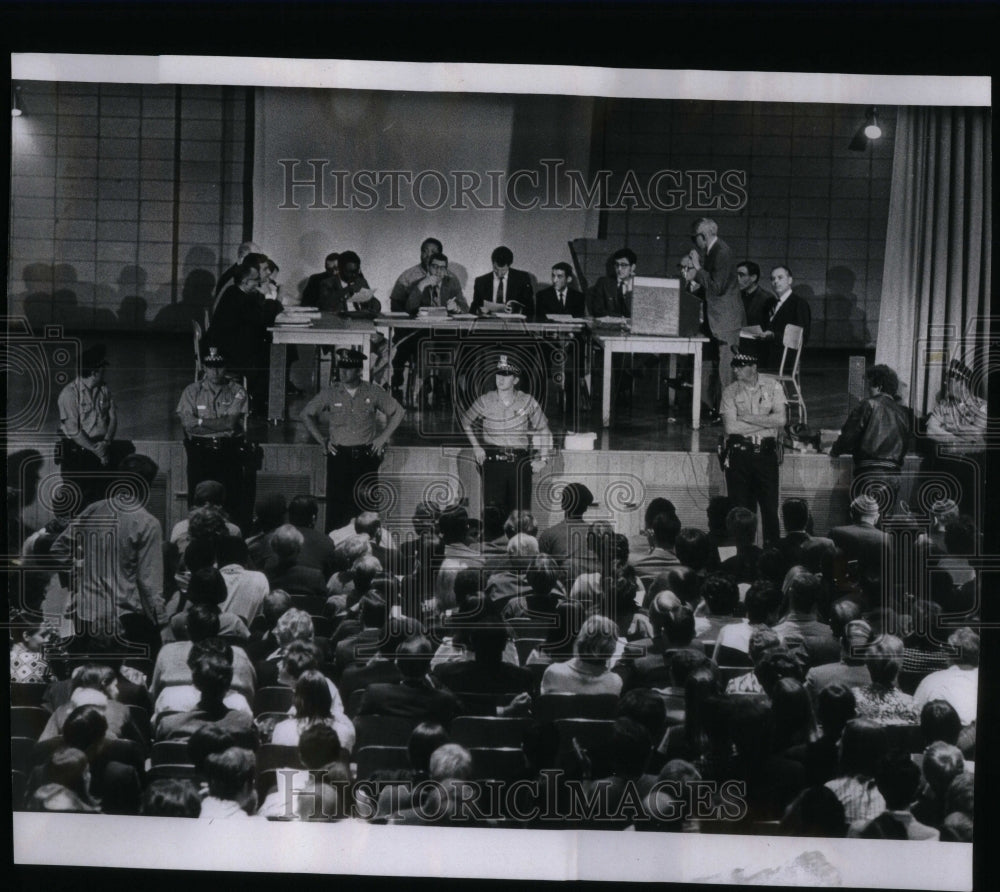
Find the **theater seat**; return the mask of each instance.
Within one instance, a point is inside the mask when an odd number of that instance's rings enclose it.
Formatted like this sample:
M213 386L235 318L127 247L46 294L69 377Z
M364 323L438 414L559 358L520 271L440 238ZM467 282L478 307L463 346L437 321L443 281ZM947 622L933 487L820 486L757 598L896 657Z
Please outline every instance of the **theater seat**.
M358 751L356 755L357 771L356 776L358 780L370 778L376 771L401 771L409 769L410 765L407 746L366 746Z
M451 736L454 742L467 748L486 747L509 747L520 748L525 728L530 723L528 718L468 715L456 717L451 725Z
M554 721L565 718L609 719L615 716L619 700L616 694L598 694L552 693L539 696L534 702L532 713L539 722Z

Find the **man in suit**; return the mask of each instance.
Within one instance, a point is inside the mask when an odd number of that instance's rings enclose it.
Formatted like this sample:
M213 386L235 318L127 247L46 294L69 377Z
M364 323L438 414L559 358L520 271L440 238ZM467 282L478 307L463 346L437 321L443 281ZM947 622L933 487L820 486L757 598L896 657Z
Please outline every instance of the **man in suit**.
M702 376L702 401L714 410L717 395L733 381L732 360L732 345L737 344L739 331L745 324L745 310L740 297L736 274L736 267L730 247L718 237L718 224L710 218L700 218L693 224L692 237L695 247L687 255L691 268L684 271L689 292L701 298L703 302L704 321L718 346L718 360L711 362L712 368ZM713 411L707 419L708 423L717 423L720 419L717 411Z
M220 276L216 284L212 308L213 316L218 304L219 300L223 292L235 282L236 275L246 258L251 254L262 254L262 249L255 243L251 241L242 243L237 249L236 262L224 271Z
M837 546L843 551L848 562L857 562L859 578L876 579L882 578L882 565L888 566L891 559L891 537L875 527L879 517L879 505L871 496L863 494L854 499L850 506L851 524L833 528L829 531L830 537Z
M802 565L814 573L823 572L824 561L837 549L835 544L830 538L813 536L809 531L812 527L812 519L806 500L791 497L782 503L781 512L786 535L777 542L777 547L781 552L787 567Z
M412 286L429 276L429 261L435 255L444 254L442 241L430 236L422 242L420 248L420 262L404 271L397 279L390 294L390 309L397 312L405 311L407 297ZM451 273L447 273L448 277L453 277Z
M759 265L752 261L746 260L739 263L736 268L737 281L740 291L740 296L744 306L748 326L758 325L763 328L769 316L771 307L776 298L771 292L758 283L761 271Z
M357 308L377 312L382 308L361 271L361 260L358 254L352 250L340 253L337 263L338 273L320 281L317 291L316 306L323 312L337 313L352 308L352 304L356 304Z
M552 286L541 290L535 296L536 313L540 321L551 315L566 315L582 319L587 313L586 301L582 292L570 286L574 279L572 267L565 262L558 262L551 269ZM556 345L561 353L568 353L563 364L564 378L565 407L568 429L575 430L580 428L576 411L578 403L577 394L584 367L584 345L579 333L559 338Z
M334 252L327 255L324 262L325 268L323 272L310 275L304 288L301 301L301 305L318 307L321 291L325 283L329 285L339 278L339 253Z
M607 316L624 317L631 317L632 292L638 255L629 248L622 248L614 252L611 259L615 274L614 278L607 276L600 277L589 290L587 297L588 314L596 318Z
M787 266L775 266L771 272L771 282L775 290L776 300L770 308L767 321L764 327L764 336L768 342L766 368L776 372L780 365L783 349L784 328L789 324L800 326L803 330L802 347L808 342L811 319L811 311L807 301L792 291L793 278ZM795 351L790 354L790 360L794 363Z
M478 277L474 280L473 300L470 312L482 315L484 302L508 305L515 304L510 311L523 313L530 322L535 316L533 288L530 276L527 272L511 268L514 254L507 246L499 246L491 253L492 272Z

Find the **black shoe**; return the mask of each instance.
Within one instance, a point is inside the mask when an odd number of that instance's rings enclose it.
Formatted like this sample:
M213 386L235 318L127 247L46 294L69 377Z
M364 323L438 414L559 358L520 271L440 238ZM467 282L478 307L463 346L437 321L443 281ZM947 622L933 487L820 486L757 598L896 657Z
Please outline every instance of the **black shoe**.
M723 421L722 416L718 413L712 412L707 415L703 415L702 420L703 425L714 426L721 425Z

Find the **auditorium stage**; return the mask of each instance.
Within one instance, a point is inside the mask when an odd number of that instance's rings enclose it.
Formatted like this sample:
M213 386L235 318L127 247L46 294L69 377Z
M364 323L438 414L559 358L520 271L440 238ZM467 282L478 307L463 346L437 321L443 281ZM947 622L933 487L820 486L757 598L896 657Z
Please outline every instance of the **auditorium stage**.
M631 537L642 528L642 508L655 495L672 499L684 524L704 526L707 498L726 492L715 451L722 428L705 426L696 432L667 406L665 386L656 387L660 373L654 358L640 370L630 401L625 393L613 412L611 429L601 430L599 397L581 428L597 433L594 452L559 452L542 475L536 475L533 506L541 528L559 519L557 491L566 480L579 480L590 486L600 504L587 513L588 519L606 518ZM119 407L119 436L135 440L138 449L156 459L162 469L153 494L153 509L168 528L186 513L185 461L180 423L174 412L181 391L193 378L192 338L176 334L112 335L82 337L84 348L99 340L107 344L110 363L106 379ZM468 444L449 405L409 412L388 449L381 473L380 506L390 526L406 530L416 502L426 497L443 504L454 498L466 498L474 515L481 508L477 473ZM315 363L309 354L293 366L293 381L307 393L290 399L287 420L275 426L255 417L250 423L250 436L262 444L264 459L258 478L258 494L277 490L289 496L306 491L321 497L325 491L325 461L297 417L315 385ZM817 534L845 520L849 500L850 460L787 453L781 469L781 497L805 496L813 507ZM803 383L811 428L839 428L847 412L847 353L823 353L806 358ZM59 420L55 404L59 389L51 375L45 395L31 377L8 370L8 418L23 418L22 407L39 400L45 404L32 434L25 425L8 430L8 449L34 445L47 456L46 471L57 471L50 458ZM559 447L565 427L560 414L549 406L546 410ZM42 513L42 505L28 511Z

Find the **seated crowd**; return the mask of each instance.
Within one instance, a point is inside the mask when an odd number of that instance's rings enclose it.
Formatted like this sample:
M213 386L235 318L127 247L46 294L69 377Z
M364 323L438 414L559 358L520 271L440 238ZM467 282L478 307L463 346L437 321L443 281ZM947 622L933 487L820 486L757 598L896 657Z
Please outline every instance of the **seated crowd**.
M75 656L34 610L12 616L11 666L16 809L138 815L618 829L970 841L980 638L970 626L942 631L939 616L968 601L968 582L948 544L968 543L967 519L957 519L919 556L939 570L930 597L902 590L882 599L881 565L855 556L853 527L878 528L866 502L852 505L854 524L814 537L806 503L790 499L783 508L786 536L776 548L757 548L755 516L712 500L710 531L682 526L670 501L655 498L646 511L643 543L632 543L605 520L588 524L577 511L541 533L529 511L502 517L489 505L480 524L461 506L418 505L411 532L385 529L374 512L324 536L313 498L266 496L257 507L253 530L238 530L215 501L195 506L164 547L161 640L149 656ZM566 505L593 498L582 484L573 484Z

